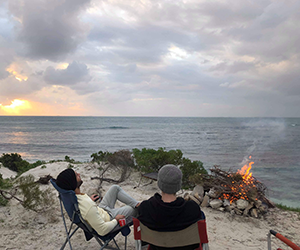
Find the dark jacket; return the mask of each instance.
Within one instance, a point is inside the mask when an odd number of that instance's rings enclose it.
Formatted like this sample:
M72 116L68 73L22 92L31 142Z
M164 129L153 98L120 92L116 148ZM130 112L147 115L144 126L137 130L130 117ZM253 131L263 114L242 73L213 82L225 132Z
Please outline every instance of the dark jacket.
M201 217L201 211L199 205L193 201L186 201L182 198L178 197L175 201L168 203L163 202L160 194L156 193L155 195L148 200L142 202L138 209L139 214L138 218L144 225L153 230L158 231L176 231L181 230L185 228L198 221Z

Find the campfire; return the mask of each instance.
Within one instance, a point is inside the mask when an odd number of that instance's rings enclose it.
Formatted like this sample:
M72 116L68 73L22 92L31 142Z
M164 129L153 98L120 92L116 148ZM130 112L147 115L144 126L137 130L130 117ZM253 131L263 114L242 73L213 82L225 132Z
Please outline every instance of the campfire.
M219 166L214 166L210 175L203 175L192 181L199 184L191 194L198 199L202 206L208 206L223 211L227 211L233 214L243 215L247 216L258 217L263 214L266 213L269 207L274 207L272 203L265 197L266 188L264 184L260 182L254 177L252 175L251 169L254 162L251 161L251 155L245 165L239 170L235 172L221 170ZM207 191L204 197L203 195L204 191Z

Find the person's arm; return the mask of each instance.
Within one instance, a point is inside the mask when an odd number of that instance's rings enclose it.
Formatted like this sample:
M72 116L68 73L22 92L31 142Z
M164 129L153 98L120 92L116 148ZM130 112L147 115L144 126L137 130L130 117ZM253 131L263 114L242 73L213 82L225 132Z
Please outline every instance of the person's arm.
M97 206L92 206L87 213L84 219L88 222L93 229L100 235L103 236L110 232L117 224L117 219L114 219L110 221L106 222L104 220L101 216L98 210Z

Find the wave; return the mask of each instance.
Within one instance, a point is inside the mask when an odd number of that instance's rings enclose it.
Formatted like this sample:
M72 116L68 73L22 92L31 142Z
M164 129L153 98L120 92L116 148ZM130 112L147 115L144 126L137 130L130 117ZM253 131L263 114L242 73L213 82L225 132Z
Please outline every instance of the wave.
M119 126L110 126L108 127L104 127L100 129L129 129L129 127Z

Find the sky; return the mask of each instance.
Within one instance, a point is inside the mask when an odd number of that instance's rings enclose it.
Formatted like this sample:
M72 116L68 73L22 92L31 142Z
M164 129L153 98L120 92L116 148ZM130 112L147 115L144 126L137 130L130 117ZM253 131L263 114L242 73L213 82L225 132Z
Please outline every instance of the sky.
M246 0L242 1L228 0L77 0L0 0L0 115L89 116L185 116L208 117L300 117L300 0Z

